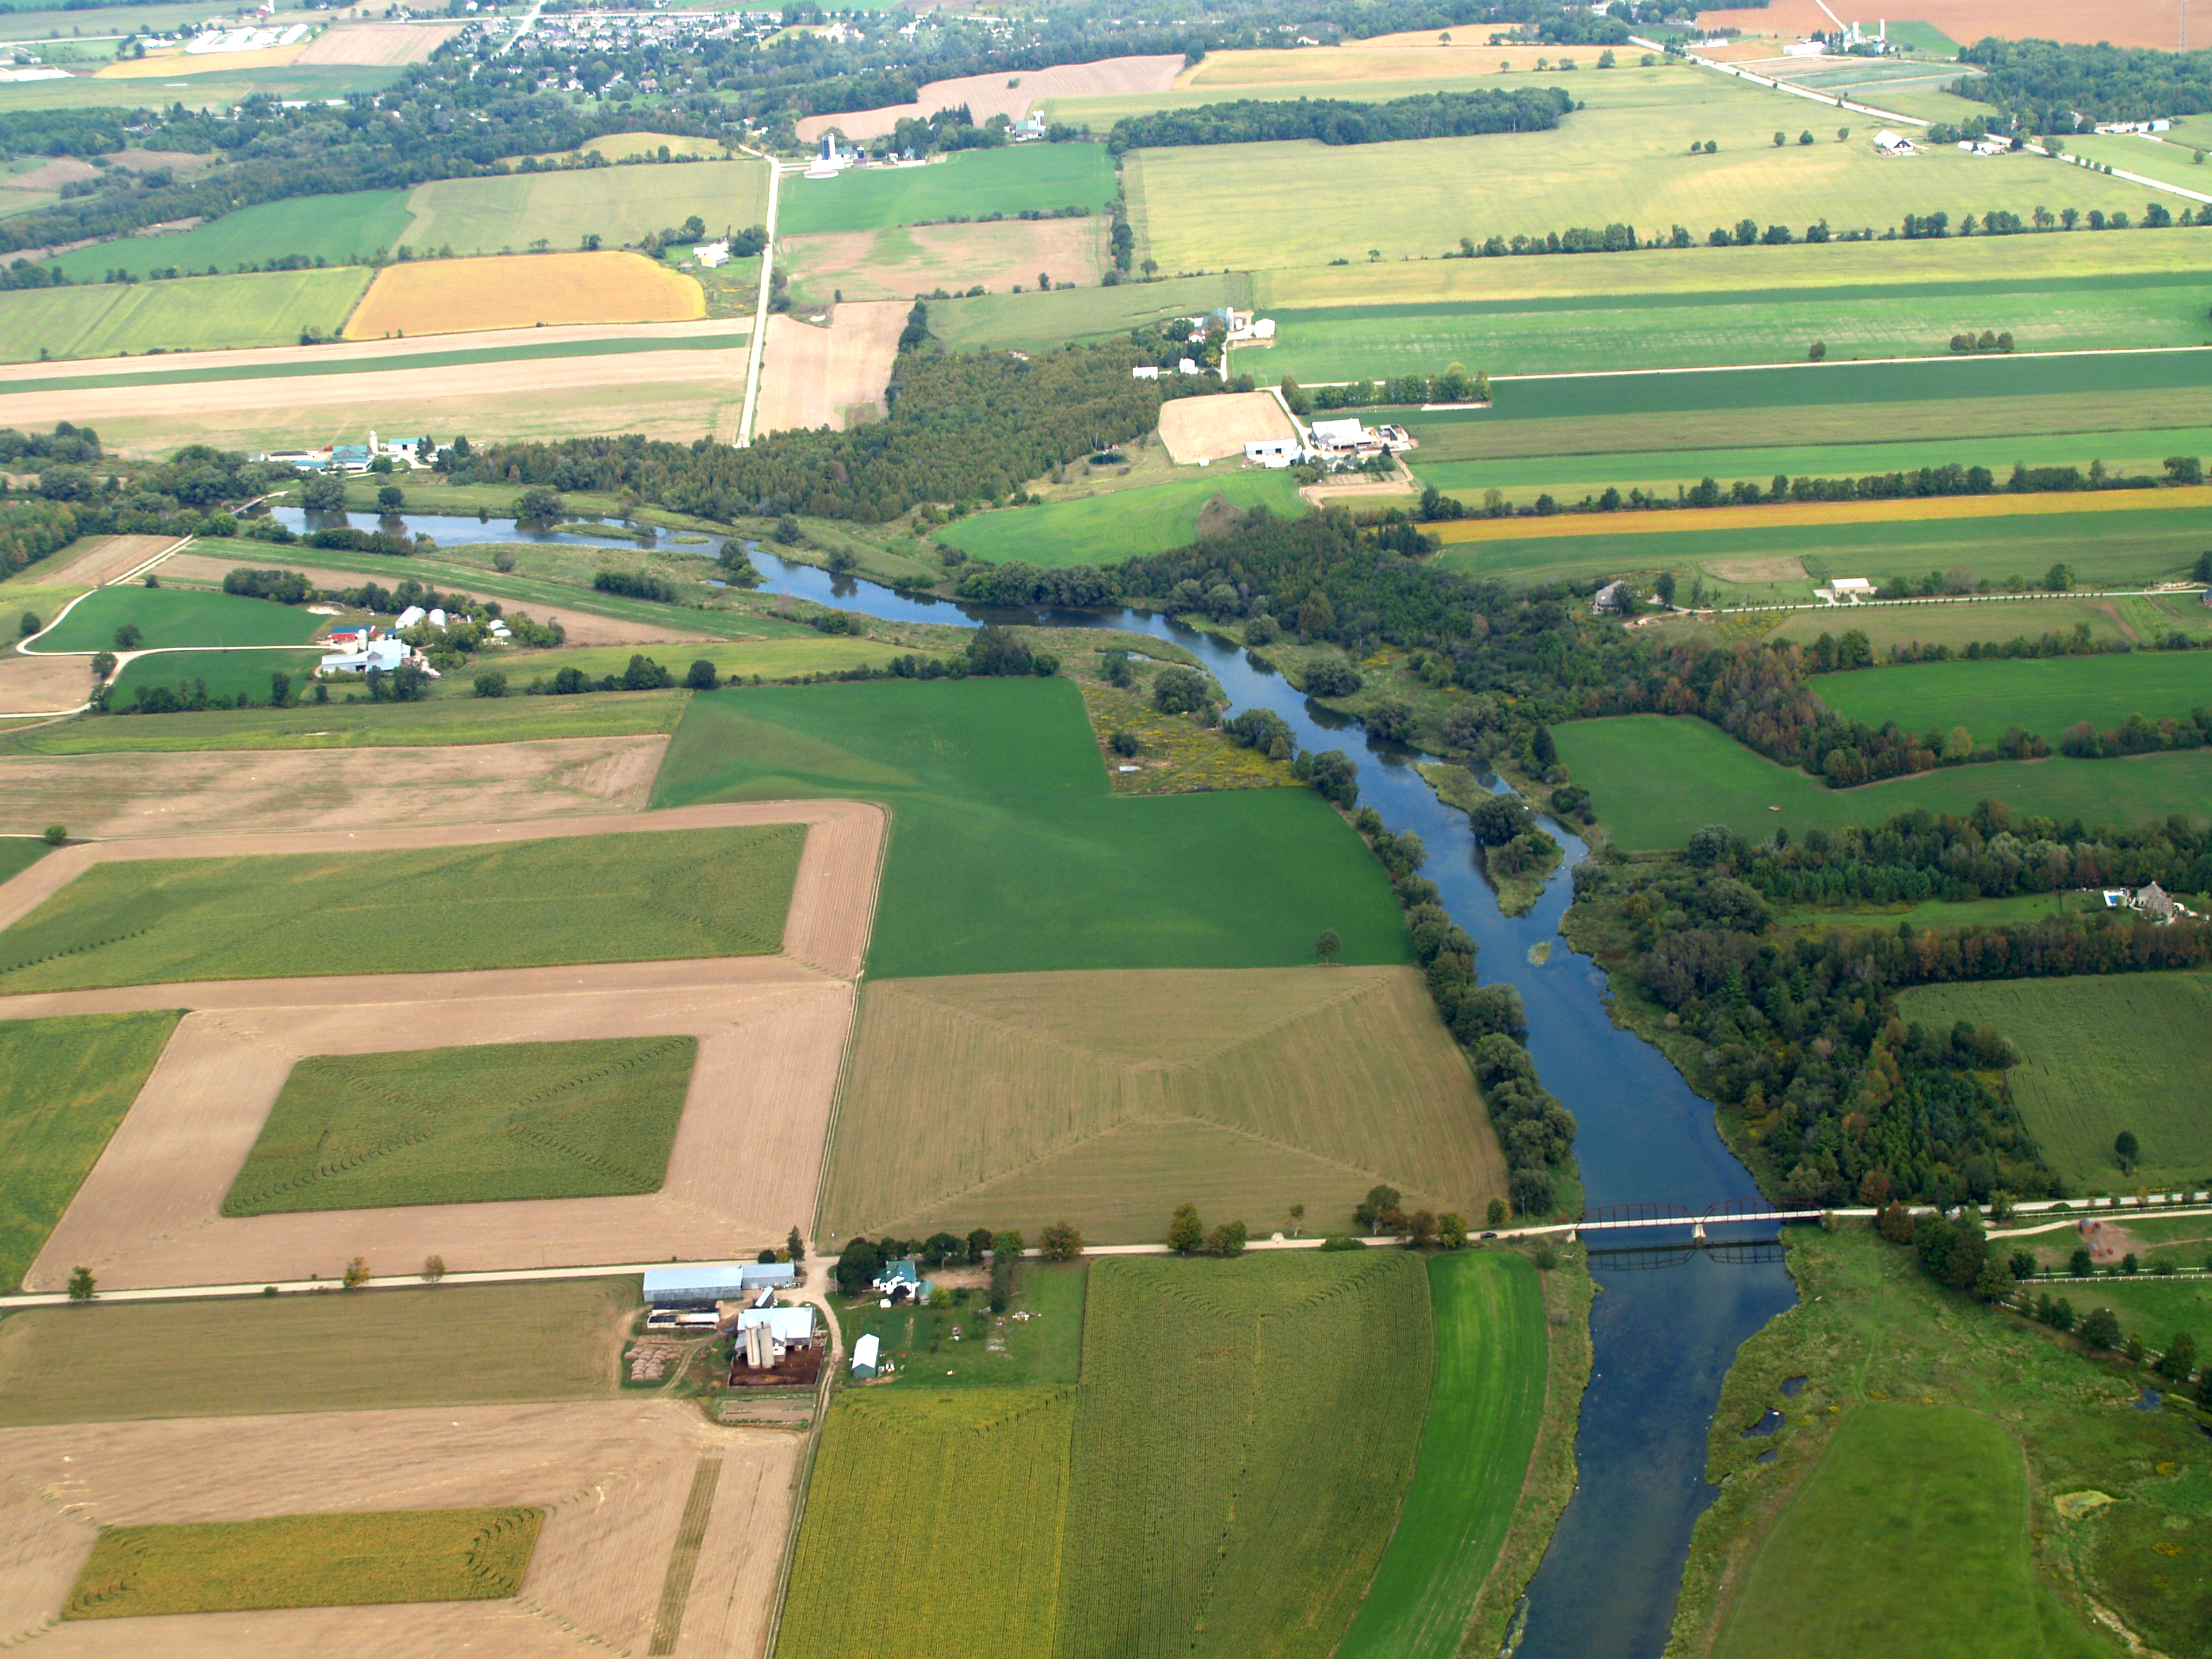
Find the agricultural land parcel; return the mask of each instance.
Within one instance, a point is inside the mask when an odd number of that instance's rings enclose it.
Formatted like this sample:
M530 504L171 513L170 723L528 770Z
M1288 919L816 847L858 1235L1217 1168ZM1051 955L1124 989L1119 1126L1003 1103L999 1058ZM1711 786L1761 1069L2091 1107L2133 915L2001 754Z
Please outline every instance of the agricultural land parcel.
M779 243L778 269L789 261L796 303L822 306L841 295L848 300L903 300L944 287L957 293L975 284L1004 292L1018 285L1036 289L1039 273L1082 289L1095 286L1103 274L1109 223L1103 215L1078 218L890 228L787 238Z
M204 685L210 697L244 696L259 704L272 701L271 674L285 672L294 692L307 684L320 660L321 649L309 647L297 653L265 649L161 650L137 657L118 671L110 686L113 706L127 710L133 707L138 688Z
M1217 497L1240 511L1263 505L1278 517L1297 517L1304 508L1288 471L1230 471L1223 476L1183 476L1139 489L1066 497L1033 507L969 516L936 531L935 539L988 563L1018 560L1042 566L1101 565L1188 545L1200 538L1201 513Z
M1113 164L1102 146L1067 143L957 152L940 161L915 167L884 167L848 172L829 179L794 180L780 204L778 230L787 235L880 229L917 223L1080 207L1093 214L1103 212L1114 191Z
M738 160L551 170L495 178L441 180L417 186L405 199L412 220L398 240L422 252L450 249L455 254L519 252L543 239L557 249L575 249L586 235L599 234L609 248L623 246L700 216L712 239L759 223L765 218L768 169L757 160Z
M98 284L16 291L0 295L0 362L21 362L61 358L293 344L304 331L335 337L369 283L368 270L336 267L329 270L238 275L129 284Z
M1317 933L1335 928L1347 963L1398 963L1407 957L1404 923L1380 867L1334 811L1310 791L1263 789L1139 799L1113 797L1077 688L1063 678L873 684L701 693L688 706L655 787L654 805L817 798L882 799L896 809L867 968L871 978L1102 968L1292 966L1310 961Z
M705 316L704 297L696 282L638 253L602 251L412 262L385 267L346 324L346 337L352 339L560 325L688 321Z
M115 270L142 278L155 269L174 268L183 272L227 271L293 254L335 264L357 264L406 240L410 219L404 190L380 190L308 197L240 208L188 231L156 237L131 237L73 250L49 262L76 282L96 282Z
M1956 41L1973 41L1992 35L2172 49L2180 37L2180 0L2129 0L2088 15L2065 0L1921 0L1912 8L1920 21ZM1827 15L1812 0L1776 0L1771 8L1713 10L1699 14L1702 25L1739 28L1746 33L1794 38L1821 30Z
M1992 745L2012 726L2039 734L2056 746L2065 729L2086 719L2099 732L2118 725L2135 714L2153 720L2181 715L2212 702L2212 666L2192 651L2134 653L2095 657L1902 665L1870 672L1814 676L1810 687L1835 711L1878 728L1890 721L1917 732L1966 726L1980 742Z
M458 699L433 703L330 705L240 711L216 719L204 713L130 717L128 722L86 721L33 728L0 740L0 753L59 756L120 753L383 748L514 744L533 740L657 734L672 732L689 694L674 691L495 700Z
M1467 1064L1434 1015L1419 977L1407 968L1307 968L1230 972L1158 971L872 980L865 995L823 1194L822 1225L836 1235L934 1232L980 1211L1030 1232L1063 1218L1099 1243L1156 1239L1177 1202L1195 1201L1206 1215L1265 1227L1300 1203L1317 1230L1349 1226L1352 1207L1376 1183L1395 1185L1418 1207L1474 1215L1504 1185L1504 1164ZM1347 1119L1345 1098L1369 1103Z
M2063 759L1957 766L1846 790L1832 790L1807 775L1766 760L1702 719L1641 715L1575 721L1554 728L1555 739L1575 781L1589 789L1601 823L1617 846L1633 850L1680 848L1696 829L1710 823L1724 824L1753 842L1763 843L1780 827L1800 837L1807 830L1878 823L1915 809L1966 814L1984 799L2004 800L2014 815L2131 825L2177 812L2199 821L2212 817L2212 784L2200 751L2179 751L2109 762Z
M34 650L52 653L91 653L116 647L115 634L123 626L136 626L141 636L137 648L288 645L308 641L329 625L329 619L301 609L228 594L133 586L102 588L83 598L34 642Z
M2007 1073L2011 1094L2045 1157L2075 1191L2124 1191L2201 1181L2212 1169L2212 1132L2202 1107L2207 1008L2212 1008L2212 981L2196 973L2159 973L2077 976L1915 988L1899 1000L1905 1018L1945 1030L1960 1019L1996 1028L2018 1051L2021 1061ZM2142 1148L2139 1168L2124 1172L2114 1159L2113 1139L2122 1130L2135 1133Z
M1863 605L1847 619L1820 608L1784 613L1767 637L1808 644L1824 632L1834 635L1850 627L1865 632L1878 658L1899 644L1944 645L1958 650L1975 642L2000 643L2016 638L2035 639L2052 631L2069 635L2086 625L2093 640L2109 648L2114 641L2132 647L2156 645L2175 632L2197 641L2212 633L2212 617L2195 591L2159 594L2124 594L2106 598L2019 599L1990 603Z

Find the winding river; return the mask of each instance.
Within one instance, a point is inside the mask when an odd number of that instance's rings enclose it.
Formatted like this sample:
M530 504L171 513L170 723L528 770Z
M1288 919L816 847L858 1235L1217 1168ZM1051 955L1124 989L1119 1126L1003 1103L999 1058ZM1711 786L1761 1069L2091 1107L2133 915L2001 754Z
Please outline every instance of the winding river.
M1445 909L1480 944L1479 977L1515 986L1526 1004L1529 1049L1544 1081L1578 1121L1577 1157L1589 1206L1663 1200L1696 1208L1758 1194L1753 1181L1716 1132L1711 1105L1692 1091L1657 1049L1611 1022L1603 973L1558 933L1571 897L1571 870L1589 849L1561 825L1550 826L1568 854L1530 913L1506 918L1479 869L1468 817L1440 801L1412 764L1425 757L1404 747L1365 739L1239 647L1147 612L992 611L906 595L779 559L748 544L766 592L792 594L889 620L977 625L989 620L1123 629L1173 641L1204 661L1230 695L1233 710L1263 706L1287 720L1301 746L1345 749L1358 769L1359 796L1394 831L1419 834ZM1582 1407L1577 1488L1529 1591L1518 1659L1655 1659L1666 1644L1692 1526L1716 1492L1703 1479L1706 1435L1725 1373L1741 1342L1793 1303L1795 1291L1779 1260L1733 1261L1685 1251L1662 1271L1595 1255L1594 1373ZM445 544L532 540L507 521L410 514L406 524ZM548 531L534 540L607 546L609 539ZM297 529L302 515L282 509L278 515ZM693 550L712 557L720 544L712 540Z

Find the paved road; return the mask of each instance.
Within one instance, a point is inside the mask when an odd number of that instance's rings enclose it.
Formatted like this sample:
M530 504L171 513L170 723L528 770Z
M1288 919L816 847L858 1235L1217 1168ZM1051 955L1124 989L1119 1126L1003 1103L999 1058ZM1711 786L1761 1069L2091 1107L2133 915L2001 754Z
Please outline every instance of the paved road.
M770 155L747 149L746 153L760 156L769 166L770 179L765 223L768 240L763 250L755 319L749 344L745 387L736 441L737 447L749 447L757 409L771 289L771 274L776 250L776 230L782 167Z

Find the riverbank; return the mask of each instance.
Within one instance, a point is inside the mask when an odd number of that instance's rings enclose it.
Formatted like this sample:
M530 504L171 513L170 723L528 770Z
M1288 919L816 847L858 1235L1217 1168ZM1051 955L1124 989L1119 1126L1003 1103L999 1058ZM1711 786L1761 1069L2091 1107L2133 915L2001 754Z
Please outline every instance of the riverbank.
M1532 910L1564 859L1564 849L1540 828L1533 828L1523 839L1541 843L1534 854L1510 873L1503 869L1502 849L1483 846L1477 854L1504 915L1516 918ZM1471 815L1491 794L1464 766L1442 763L1417 763L1415 769L1443 802Z

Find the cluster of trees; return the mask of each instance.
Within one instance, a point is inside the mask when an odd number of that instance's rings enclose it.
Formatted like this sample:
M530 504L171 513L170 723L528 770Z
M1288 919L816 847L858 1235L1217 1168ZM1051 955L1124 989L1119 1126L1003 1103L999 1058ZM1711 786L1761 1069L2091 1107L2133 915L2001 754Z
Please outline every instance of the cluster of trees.
M1165 1240L1171 1249L1184 1256L1203 1255L1221 1257L1234 1257L1242 1255L1249 1238L1246 1224L1240 1219L1220 1223L1208 1233L1194 1204L1186 1203L1177 1206L1170 1219Z
M603 569L595 574L592 585L595 590L664 604L679 603L683 597L675 585L662 578L645 573L622 570Z
M2097 122L2142 120L2212 111L2212 52L2173 52L2106 45L2063 44L2040 40L2007 40L1986 38L1961 50L1959 61L1978 67L1984 74L1962 78L1950 88L1960 95L2020 112L2025 125L2036 132L2064 133L2091 130Z
M1950 337L1949 349L1954 355L1981 352L2011 353L2014 349L2014 337L2010 332L1984 330L1978 336L1968 331L1955 333Z
M27 432L10 428L0 428L0 465L13 470L26 460L79 465L100 460L104 453L95 430L64 421L58 422L51 433Z
M1521 88L1422 94L1382 102L1302 98L1291 102L1248 99L1123 118L1109 131L1108 148L1117 155L1133 149L1312 139L1334 146L1481 134L1553 130L1573 106L1573 100L1561 88Z
M1507 1159L1512 1209L1523 1217L1541 1217L1557 1207L1559 1177L1568 1171L1577 1127L1571 1114L1540 1085L1533 1062L1518 1040L1505 1033L1491 1033L1474 1042L1471 1052L1474 1068Z
M2118 725L2100 732L2087 719L2075 723L2062 733L2058 751L2069 757L2102 759L2170 750L2202 749L2212 739L2212 708L2200 707L2180 717L2150 720L2137 713Z
M1462 236L1457 251L1446 252L1445 258L1488 258L1559 253L1631 252L1641 246L1669 245L1640 243L1633 226L1615 221L1601 228L1571 227L1566 230L1506 237L1494 233L1479 244L1470 236ZM1671 246L1689 246L1688 233L1677 226L1674 232L1680 240Z
M264 599L285 605L302 605L315 595L315 588L304 574L276 568L265 569L235 567L226 573L222 586L225 593Z
M1465 1218L1455 1212L1434 1212L1425 1209L1404 1210L1401 1191L1386 1184L1377 1184L1353 1210L1353 1227L1368 1235L1388 1234L1401 1240L1410 1248L1437 1247L1452 1251L1466 1247L1471 1229ZM1359 1242L1351 1235L1332 1235L1323 1240L1323 1249L1357 1245ZM1493 1210L1503 1210L1502 1201L1492 1200ZM1302 1206L1293 1213L1302 1213Z
M1470 374L1455 362L1437 376L1405 375L1378 381L1361 380L1341 385L1304 388L1286 376L1281 387L1295 411L1304 415L1316 409L1365 408L1380 404L1417 404L1425 403L1487 403L1492 397L1486 370Z

